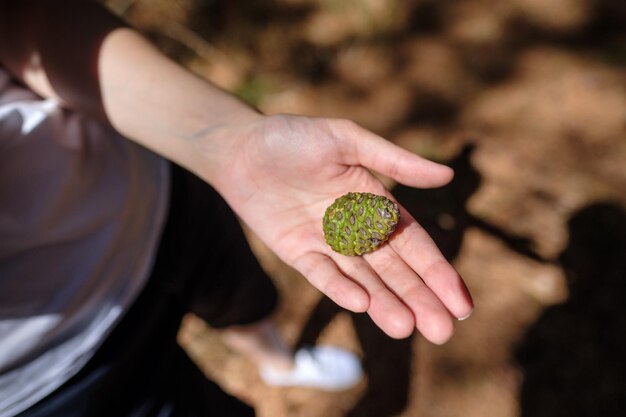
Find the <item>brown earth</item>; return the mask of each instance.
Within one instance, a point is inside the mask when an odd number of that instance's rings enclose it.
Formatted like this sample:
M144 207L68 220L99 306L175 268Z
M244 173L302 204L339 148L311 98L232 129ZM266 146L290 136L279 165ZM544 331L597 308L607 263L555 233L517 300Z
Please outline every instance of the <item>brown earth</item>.
M626 3L619 0L417 0L249 0L233 2L226 0L108 0L109 5L155 40L166 52L200 75L234 92L268 113L284 112L350 118L402 146L424 156L451 164L458 171L454 183L440 190L413 190L398 185L393 192L430 232L467 281L477 306L472 318L458 324L455 336L446 346L433 346L417 335L405 340L391 340L375 328L366 316L346 313L333 305L251 236L251 244L284 296L277 316L283 333L291 344L330 343L347 347L362 356L368 378L358 387L338 394L305 389L279 389L263 386L252 365L226 348L212 329L190 316L181 330L180 341L209 377L257 408L259 417L326 416L431 416L623 416L626 403L626 180Z

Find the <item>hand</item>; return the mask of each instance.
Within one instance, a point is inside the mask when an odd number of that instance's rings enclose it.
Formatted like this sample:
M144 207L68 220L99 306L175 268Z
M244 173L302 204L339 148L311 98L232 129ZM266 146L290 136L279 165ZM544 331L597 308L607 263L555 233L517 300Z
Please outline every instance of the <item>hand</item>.
M212 140L233 141L229 158L210 174L212 183L237 213L280 258L303 274L311 283L342 307L357 312L367 311L375 323L392 338L408 337L415 327L429 340L437 344L447 342L453 331L452 317L461 318L470 314L473 308L471 298L460 276L444 258L426 232L405 209L401 207L401 221L389 242L376 251L361 257L349 257L336 253L324 242L322 220L326 208L338 197L350 191L370 192L394 198L368 169L374 170L408 186L421 187L442 186L454 176L450 168L423 159L345 120L314 119L294 116L263 117L244 126L224 128L213 134Z

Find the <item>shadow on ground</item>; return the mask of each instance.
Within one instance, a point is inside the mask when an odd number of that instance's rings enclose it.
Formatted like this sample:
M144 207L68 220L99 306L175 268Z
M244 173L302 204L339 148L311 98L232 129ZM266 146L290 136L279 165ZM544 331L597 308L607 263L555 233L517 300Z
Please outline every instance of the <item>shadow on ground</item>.
M626 408L626 362L623 355L626 350L626 211L614 203L598 203L587 206L575 213L568 221L569 242L559 259L566 272L570 289L570 297L566 303L548 308L528 331L517 350L516 357L525 376L521 391L521 417L566 416L570 417L599 416L612 417L623 416Z

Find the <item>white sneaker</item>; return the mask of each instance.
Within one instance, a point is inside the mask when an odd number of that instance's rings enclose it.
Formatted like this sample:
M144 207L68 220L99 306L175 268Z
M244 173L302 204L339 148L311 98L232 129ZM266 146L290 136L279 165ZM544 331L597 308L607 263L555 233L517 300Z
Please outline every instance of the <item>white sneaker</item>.
M279 370L266 365L260 367L260 375L266 384L273 386L294 386L314 388L330 391L344 390L355 386L361 379L363 374L360 361L353 353L339 348L326 346L301 349L296 352L294 358L294 367L289 370Z

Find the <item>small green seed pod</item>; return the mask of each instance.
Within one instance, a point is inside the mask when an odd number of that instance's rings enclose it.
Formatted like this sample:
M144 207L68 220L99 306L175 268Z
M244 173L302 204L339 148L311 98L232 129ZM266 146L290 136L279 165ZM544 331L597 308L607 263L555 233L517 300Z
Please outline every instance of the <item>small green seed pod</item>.
M395 230L400 218L398 205L386 197L369 193L360 193L356 192L347 194L337 199L326 210L323 221L323 228L325 239L334 251L348 256L361 255L375 250L388 240L391 235Z

